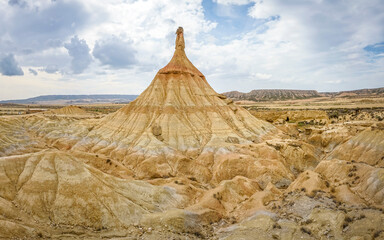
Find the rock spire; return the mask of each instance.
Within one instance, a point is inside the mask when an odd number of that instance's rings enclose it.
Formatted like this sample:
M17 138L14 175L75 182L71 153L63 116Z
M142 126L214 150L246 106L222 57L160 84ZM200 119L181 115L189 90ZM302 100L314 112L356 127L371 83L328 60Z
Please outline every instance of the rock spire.
M190 61L187 57L185 51L184 31L182 27L179 27L176 32L175 51L173 56L170 62L163 68L159 70L159 73L163 74L172 73L188 73L202 77L204 77L204 76Z

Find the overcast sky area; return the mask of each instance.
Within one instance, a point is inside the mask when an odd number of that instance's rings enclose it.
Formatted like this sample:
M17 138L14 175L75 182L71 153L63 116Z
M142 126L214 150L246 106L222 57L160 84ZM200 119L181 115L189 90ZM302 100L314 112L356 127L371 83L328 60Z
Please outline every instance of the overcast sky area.
M206 77L211 86L218 92L237 91L248 92L254 89L312 89L320 91L334 91L384 87L384 0L231 0L86 0L0 0L0 100L28 98L40 95L63 94L140 94L150 83L159 69L166 65L173 55L176 28L181 25L184 29L187 55L192 62Z

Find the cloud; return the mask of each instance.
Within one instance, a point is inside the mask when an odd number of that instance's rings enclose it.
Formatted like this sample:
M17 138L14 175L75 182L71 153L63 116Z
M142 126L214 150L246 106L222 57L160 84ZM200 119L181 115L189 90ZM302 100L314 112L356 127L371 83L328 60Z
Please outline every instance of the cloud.
M179 25L185 29L186 52L189 58L205 75L216 91L221 92L233 90L248 91L261 88L281 88L314 89L325 91L382 86L384 59L381 44L384 40L384 5L381 0L328 1L324 0L262 0L129 0L98 1L62 0L54 2L50 0L31 0L13 1L17 3L26 2L26 6L10 5L8 0L0 1L0 52L11 52L16 55L19 65L61 74L49 74L40 70L38 77L43 83L39 87L54 94L52 88L60 79L62 85L71 84L70 89L93 85L81 91L102 93L125 92L138 93L147 87L158 69L164 66L171 59L174 49L175 31ZM95 60L88 64L87 47L91 49L89 53ZM4 79L0 85L11 86ZM125 84L126 88L122 89L119 84ZM25 78L15 76L13 80ZM69 74L83 71L78 75Z
M28 69L30 73L36 76L38 75L38 72L35 70L31 68Z
M71 42L64 45L72 59L71 62L71 68L73 72L73 73L77 74L81 73L88 67L92 60L92 56L90 54L90 50L85 40L81 39L81 40L77 37L79 36L74 36L71 40Z
M27 6L27 3L23 0L9 0L8 3L10 6L18 6L22 8L23 8Z
M212 1L219 4L228 5L246 5L253 2L252 0L214 0Z
M11 76L24 75L24 73L23 71L16 61L13 54L9 54L0 59L0 71L3 75L7 76Z
M137 62L135 55L136 51L134 49L131 45L131 42L125 41L116 37L111 37L113 38L103 40L96 42L95 46L93 50L93 56L100 61L102 65L107 65L113 68L126 68L131 66Z
M281 20L279 24L269 27L279 27L280 33L279 37L281 41L293 41L304 46L299 47L310 47L314 50L319 51L326 51L333 47L338 47L344 44L367 43L376 43L383 40L384 30L381 26L384 22L384 6L380 0L373 0L369 2L358 0L352 2L338 1L334 2L328 1L308 1L304 2L298 1L268 0L270 1L257 1L254 6L249 9L249 15L255 18L261 18L265 19L275 16L280 16ZM276 30L275 34L278 34Z
M249 14L251 17L264 19L269 17L278 15L278 8L276 8L273 4L265 3L262 1L257 1L249 10Z
M248 10L249 15L260 23L236 38L220 46L214 42L203 43L200 49L195 49L193 62L200 67L202 71L212 83L213 87L219 91L240 90L245 91L260 88L278 88L315 89L322 91L353 89L382 86L384 59L380 57L380 44L384 39L384 5L378 0L370 2L359 0L351 2L337 1L297 1L270 0L266 1L257 1ZM274 73L267 82L257 77L256 73ZM232 59L230 66L222 56L231 56L226 59ZM223 23L218 22L218 27Z
M59 67L56 65L49 65L43 69L40 69L43 71L47 73L54 74L52 73L57 73L59 71Z
M33 51L43 50L49 48L54 48L62 46L62 41L75 34L89 24L92 19L92 15L82 3L78 1L29 1L27 5L23 0L9 0L11 7L0 10L0 14L5 15L7 23L3 26L7 34L0 38L0 49L5 47L21 53L26 50ZM15 7L16 6L24 6L23 8Z
M260 73L256 73L252 75L258 79L265 80L271 79L272 75L270 74Z

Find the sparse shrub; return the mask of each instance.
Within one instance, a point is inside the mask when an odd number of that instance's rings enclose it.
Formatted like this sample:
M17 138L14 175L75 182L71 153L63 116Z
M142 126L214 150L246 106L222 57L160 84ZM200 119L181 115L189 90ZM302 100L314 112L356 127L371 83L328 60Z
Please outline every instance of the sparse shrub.
M339 117L339 113L336 111L331 113L330 112L329 118L338 118Z
M349 223L353 221L353 219L348 216L345 218L345 222Z
M222 199L222 197L219 192L216 193L215 194L214 192L213 197L219 201L223 200Z
M360 219L366 218L365 214L361 214L357 219L358 220L362 220Z
M301 121L297 123L297 126L304 126L305 124L305 122Z
M348 223L346 223L344 222L342 226L342 229L344 229L348 227Z
M384 230L378 230L380 231L376 231L373 236L374 238L374 239L379 237L380 235L383 231Z
M180 181L175 180L174 183L180 185L186 185L182 182L178 182Z
M311 230L307 229L309 228L301 227L300 229L302 232L307 234L310 235L312 234Z
M198 182L196 181L198 180L194 177L189 177L188 179L192 181Z
M202 233L195 231L197 232L193 232L193 236L194 235L199 238L202 239L206 238L205 237Z
M309 224L313 222L313 220L312 219L308 219L303 223L308 224Z
M274 229L281 229L281 227L278 223L274 223L273 226Z

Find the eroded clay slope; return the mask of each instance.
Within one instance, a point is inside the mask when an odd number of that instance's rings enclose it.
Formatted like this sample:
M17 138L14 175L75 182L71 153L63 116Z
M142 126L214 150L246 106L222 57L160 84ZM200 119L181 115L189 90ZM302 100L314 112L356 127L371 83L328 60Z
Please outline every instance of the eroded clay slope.
M52 150L47 150L36 153L19 156L4 157L0 159L0 206L3 221L10 222L35 233L49 234L54 228L75 226L92 229L106 229L126 227L139 222L144 215L176 207L181 204L184 199L169 187L159 187L140 181L120 179L104 173L76 159L62 151ZM7 232L0 232L1 237Z

